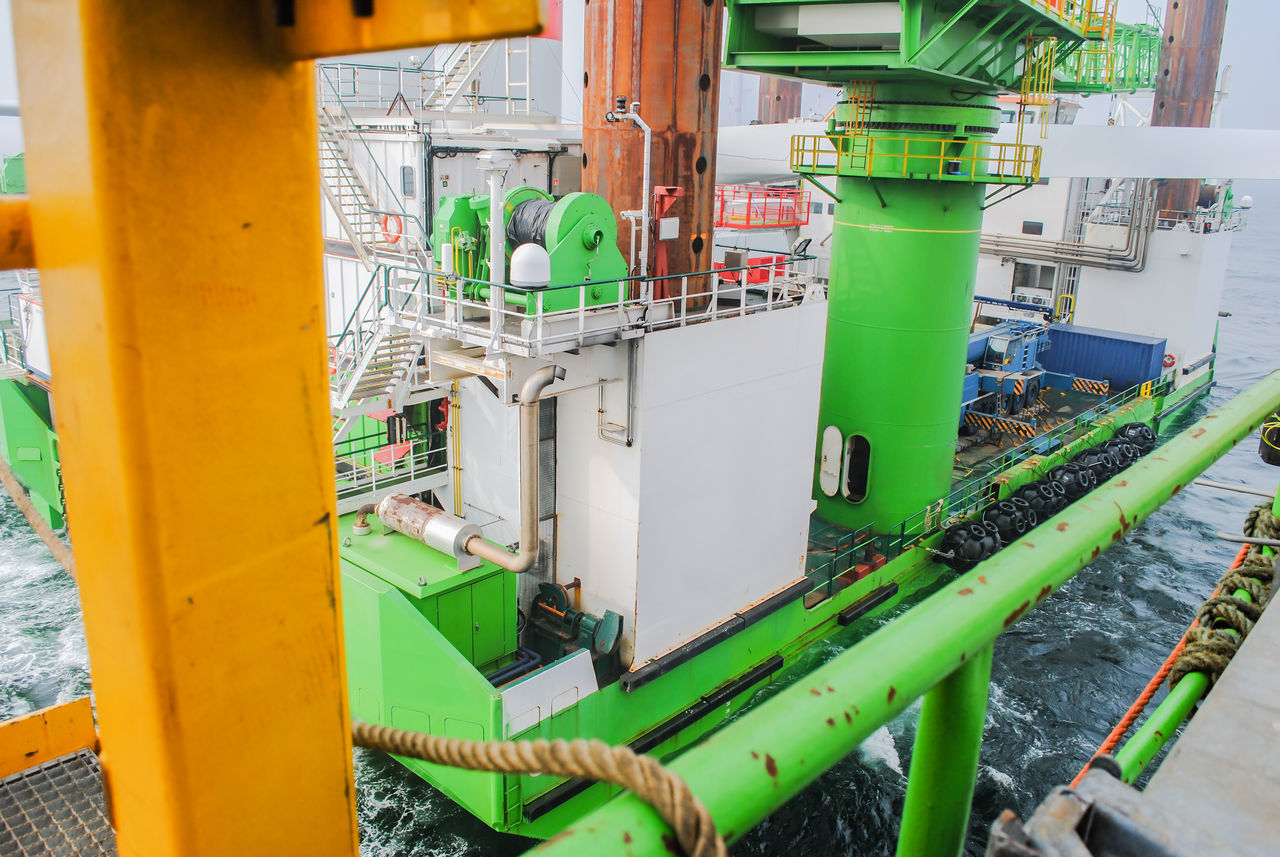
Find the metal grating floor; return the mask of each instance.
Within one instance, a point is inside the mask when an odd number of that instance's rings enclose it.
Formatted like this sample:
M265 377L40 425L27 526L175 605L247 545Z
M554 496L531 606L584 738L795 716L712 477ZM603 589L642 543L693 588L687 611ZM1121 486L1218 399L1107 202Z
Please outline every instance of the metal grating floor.
M0 855L7 857L113 857L117 854L114 832L106 816L99 763L95 753L85 749L0 780Z

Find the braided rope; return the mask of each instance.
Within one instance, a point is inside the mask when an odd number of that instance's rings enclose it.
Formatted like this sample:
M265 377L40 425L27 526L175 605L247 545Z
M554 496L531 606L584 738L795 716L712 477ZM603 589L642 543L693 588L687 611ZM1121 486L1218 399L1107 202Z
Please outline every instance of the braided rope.
M684 780L648 756L640 756L626 746L611 746L596 740L553 741L485 742L443 737L361 722L353 723L353 739L357 746L462 769L511 774L547 774L591 779L621 785L652 806L674 831L677 839L687 857L726 857L727 850L705 805L691 792Z
M27 494L6 462L0 457L0 481L19 510L37 535L59 563L74 579L75 575L75 563L71 548L59 538L47 521L36 511Z
M1275 558L1258 545L1247 545L1243 550L1244 559L1220 579L1215 595L1202 605L1197 615L1196 625L1188 632L1185 648L1170 671L1169 680L1171 688L1187 675L1196 672L1204 673L1212 683L1216 682L1259 618L1270 597L1275 575ZM1243 532L1250 538L1280 538L1280 521L1271 513L1271 504L1264 502L1252 508L1246 516ZM1241 590L1248 593L1250 600L1236 597L1234 593Z

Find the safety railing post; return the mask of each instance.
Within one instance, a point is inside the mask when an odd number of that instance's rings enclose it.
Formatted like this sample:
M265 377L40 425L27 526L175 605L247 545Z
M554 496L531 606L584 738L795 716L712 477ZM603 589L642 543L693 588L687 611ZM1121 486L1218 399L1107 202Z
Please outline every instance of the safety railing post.
M988 703L993 648L989 646L971 658L925 695L914 742L896 857L953 857L962 853L967 831Z

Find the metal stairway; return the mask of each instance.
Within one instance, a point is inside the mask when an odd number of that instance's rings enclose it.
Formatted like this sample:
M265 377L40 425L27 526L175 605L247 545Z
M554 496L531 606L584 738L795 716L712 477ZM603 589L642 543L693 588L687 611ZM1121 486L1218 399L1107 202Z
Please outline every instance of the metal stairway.
M334 368L335 394L334 409L341 411L353 403L372 398L389 400L392 407L400 406L410 390L408 376L423 352L423 343L402 330L380 324L368 345L350 361L348 370L344 371L340 359Z
M458 101L465 90L473 81L494 47L495 41L465 43L456 47L446 61L442 76L435 91L424 100L423 107L429 111L445 111L459 109Z
M380 221L369 190L359 175L349 157L336 122L327 110L321 110L319 117L319 156L322 179L321 188L336 214L357 255L366 269L372 271L376 266L376 247L383 238Z

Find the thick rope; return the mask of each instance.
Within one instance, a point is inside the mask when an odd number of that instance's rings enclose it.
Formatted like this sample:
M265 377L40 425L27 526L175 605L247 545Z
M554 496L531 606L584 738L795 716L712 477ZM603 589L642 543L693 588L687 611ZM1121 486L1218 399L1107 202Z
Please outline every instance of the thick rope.
M1166 679L1187 645L1189 635L1198 628L1198 619L1193 621L1159 669L1094 754L1092 758L1111 754L1135 723ZM1251 545L1242 545L1235 559L1222 580L1228 580L1245 562L1250 550ZM1081 782L1088 771L1091 763L1087 763L1070 783L1070 788L1076 788ZM1214 596L1218 594L1219 589L1215 589Z
M353 740L357 746L462 769L512 774L546 774L589 779L621 785L652 806L673 830L686 857L727 857L726 845L717 832L709 812L681 778L650 757L638 755L626 746L611 746L596 740L552 741L486 742L449 738L366 723L353 723Z
M1217 681L1259 618L1268 601L1275 575L1275 557L1267 555L1258 545L1245 545L1237 562L1220 580L1214 595L1203 604L1198 612L1196 623L1187 635L1185 647L1169 674L1170 689L1187 675L1197 672L1205 674L1212 684ZM1270 512L1270 504L1263 503L1249 511L1243 531L1250 537L1274 538L1273 533L1280 534L1280 524ZM1236 597L1234 593L1240 590L1247 592L1251 600Z
M37 535L68 574L75 579L75 561L70 547L60 539L45 519L36 511L27 494L6 462L0 457L0 481L14 503Z

